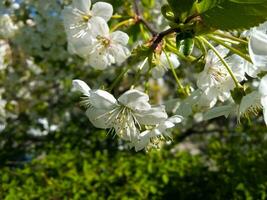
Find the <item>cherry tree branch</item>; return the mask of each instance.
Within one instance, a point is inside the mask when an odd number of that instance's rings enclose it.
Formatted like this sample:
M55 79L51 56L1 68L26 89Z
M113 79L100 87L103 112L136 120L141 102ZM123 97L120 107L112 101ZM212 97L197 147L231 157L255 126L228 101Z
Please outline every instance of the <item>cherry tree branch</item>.
M134 7L135 15L136 13L135 19L137 23L142 23L148 30L153 36L157 35L157 31L144 19L142 15L138 6L139 0L134 0Z
M159 44L163 39L164 37L171 34L180 31L176 28L170 28L157 34L154 38L153 42L151 46L152 50L155 50Z

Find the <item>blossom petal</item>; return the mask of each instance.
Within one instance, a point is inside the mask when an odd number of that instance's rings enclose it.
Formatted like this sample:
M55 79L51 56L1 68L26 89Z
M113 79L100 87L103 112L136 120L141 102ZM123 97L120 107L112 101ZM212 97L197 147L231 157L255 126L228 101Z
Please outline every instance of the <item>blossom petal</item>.
M251 58L254 65L259 66L263 66L267 67L267 34L265 34L259 31L255 30L254 30L249 41L249 53Z
M169 62L170 61L173 67L175 68L179 67L180 63L175 54L171 53L168 55L169 59L169 61L168 61L167 57L165 53L162 53L160 56L160 64L164 66L166 68L171 68L171 67L169 63Z
M73 7L78 9L86 14L89 14L90 12L91 4L91 0L74 0L73 3Z
M149 144L151 135L151 133L150 135L151 131L147 130L145 132L144 130L141 134L140 132L140 136L139 134L140 138L138 141L139 142L134 143L135 151L139 151L143 149Z
M267 75L266 75L261 79L259 87L259 92L262 94L260 95L266 96L267 94Z
M110 114L109 116L108 114L110 111L111 110L99 109L93 107L89 107L86 111L86 114L90 121L95 127L104 129L113 127L112 126L112 119L109 119Z
M117 106L117 101L112 94L109 93L103 90L97 90L95 91L90 91L90 102L93 107L101 109L111 109Z
M118 101L125 106L130 108L134 110L147 110L151 108L150 104L148 103L149 99L148 95L144 93L134 89L127 91L118 98Z
M257 65L254 65L249 62L245 61L244 65L244 69L247 75L253 78L256 78L258 73L261 71L261 68L256 66Z
M94 37L101 36L105 37L109 37L109 27L107 23L103 18L99 17L92 17L89 21L89 22L91 25L91 32Z
M111 4L103 2L99 2L95 3L92 7L92 11L94 16L98 16L103 18L106 21L108 21L111 17L113 13L113 8Z
M137 120L140 124L147 125L155 125L159 124L168 118L168 116L163 107L153 107L151 109L139 112L136 112L135 115L137 119Z
M130 52L127 48L123 46L118 44L119 45L112 45L109 50L110 54L114 57L117 64L121 64L123 62L130 56Z
M241 101L239 111L241 115L246 113L252 106L256 104L260 104L260 101L261 97L259 92L258 91L254 91L250 93L243 97Z
M157 66L153 68L152 69L151 71L153 78L158 79L164 76L165 72L166 72L165 68L164 68L160 66Z
M261 98L261 104L263 107L263 108L267 109L267 96L265 96Z
M106 68L110 65L114 63L115 61L114 57L113 56L108 54L105 51L101 52L100 50L92 53L88 56L88 63L94 68L100 70L102 70Z
M89 86L83 81L81 80L76 79L72 81L73 88L74 88L79 91L83 93L84 95L88 96L90 95L89 91L91 90Z
M267 109L264 108L263 111L264 120L266 125L267 125Z
M175 115L167 119L169 121L175 124L177 124L181 122L183 121L181 120L185 119L181 116L179 115Z
M110 34L111 40L122 45L127 45L127 44L129 40L129 36L125 33L121 31L116 31L114 32L113 32Z

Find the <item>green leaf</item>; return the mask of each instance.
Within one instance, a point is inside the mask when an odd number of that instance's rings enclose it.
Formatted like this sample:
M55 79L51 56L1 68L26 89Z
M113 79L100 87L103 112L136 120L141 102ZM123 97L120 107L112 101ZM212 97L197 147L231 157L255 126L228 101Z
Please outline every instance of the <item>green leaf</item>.
M204 120L208 120L223 116L227 118L232 111L234 110L234 106L235 106L233 103L232 105L228 105L215 107L206 112L203 116Z
M267 20L267 0L254 0L256 1L250 0L204 0L198 4L198 10L202 19L203 24L207 26L213 30L215 29L226 30L247 29L251 27L256 26L261 23Z
M143 0L141 1L144 6L148 8L153 8L154 4L155 6L155 1L153 0Z
M171 21L175 21L175 18L173 13L172 10L168 4L164 4L161 8L161 12L165 18Z
M184 22L188 16L189 16L193 13L194 7L195 2L196 4L196 0L167 0L175 16L176 20L179 20L180 22Z
M192 52L194 47L194 40L190 38L187 38L187 39L180 41L179 48L177 45L177 47L182 54L183 52L183 55L187 56L191 55Z
M219 1L220 0L203 0L197 4L197 7L198 13L202 13L214 7Z

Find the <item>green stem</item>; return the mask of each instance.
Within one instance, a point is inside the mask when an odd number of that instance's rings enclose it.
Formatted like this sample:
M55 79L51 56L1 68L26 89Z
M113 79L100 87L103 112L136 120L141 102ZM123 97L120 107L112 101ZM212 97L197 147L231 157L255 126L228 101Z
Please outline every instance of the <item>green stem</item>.
M243 58L249 62L252 63L252 62L249 56L243 53L237 49L232 47L232 46L229 45L220 40L218 37L213 37L215 36L208 35L207 37L212 40L219 44L220 44L225 47L229 49L229 50Z
M196 58L192 56L187 56L187 57L185 56L177 50L178 49L169 43L166 43L167 48L177 55L177 56L183 60L187 61L188 62L192 62L196 60Z
M139 68L134 78L133 85L132 83L132 87L133 89L136 85L138 79L139 80L140 79L142 70L145 64L147 63L148 57L142 62L142 63Z
M218 32L214 32L213 34L221 37L231 39L231 40L246 44L247 46L248 42L248 41L238 38L228 34Z
M180 80L177 75L174 67L170 60L168 55L166 51L164 50L163 50L166 56L167 60L172 72L175 79L179 87L185 95L186 93L187 95L187 93Z
M237 79L233 73L230 67L226 62L224 59L213 45L208 42L205 38L200 36L199 39L200 39L210 47L211 49L217 56L225 67L233 80L236 86L236 87L240 87L239 81Z
M125 20L118 23L113 27L110 29L110 32L112 32L116 30L120 27L125 25L129 25L134 23L134 19L130 18L130 19Z
M112 83L110 87L109 86L109 91L112 91L114 88L123 77L128 71L131 67L129 64L125 69L121 71L121 72L117 77Z

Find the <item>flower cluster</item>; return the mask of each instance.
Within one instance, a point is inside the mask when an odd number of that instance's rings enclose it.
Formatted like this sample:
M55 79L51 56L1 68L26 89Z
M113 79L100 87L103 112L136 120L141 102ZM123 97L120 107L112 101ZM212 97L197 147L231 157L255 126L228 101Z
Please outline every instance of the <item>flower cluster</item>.
M72 5L65 7L63 11L64 24L67 35L68 41L68 48L71 53L76 54L86 59L93 68L102 70L109 66L113 64L120 64L131 54L126 46L128 42L129 38L127 34L121 31L115 31L110 33L110 31L107 23L111 17L113 13L113 8L110 4L103 2L98 2L94 4L91 9L91 0L74 0Z
M13 37L18 27L14 24L10 16L11 15L6 14L2 14L1 16L0 14L0 38L7 39Z
M188 121L193 119L198 122L234 113L240 121L243 116L249 118L251 114L257 114L262 110L267 125L267 95L266 90L267 74L267 22L252 28L244 33L212 31L208 34L196 33L195 21L189 15L185 21L181 15L180 24L176 24L175 18L177 13L173 13L173 16L165 13L164 17L171 22L167 30L159 32L147 22L138 7L138 1L134 1L133 7L135 12L131 18L120 22L110 30L115 30L130 21L140 27L141 35L144 39L144 44L136 47L132 54L133 59L129 59L128 65L114 80L110 88L114 89L114 86L126 76L128 72L134 72L133 80L126 80L131 83L124 90L131 88L117 99L111 94L103 90L91 90L87 84L79 80L73 80L74 87L83 93L84 97L82 103L86 108L86 114L93 125L98 128L109 129L122 139L128 142L130 147L134 147L136 151L153 146L160 146L162 138L170 138L171 136L167 129L171 128L184 119ZM130 55L127 45L129 38L126 33L119 31L110 31L107 22L111 19L113 12L112 5L102 2L98 2L91 6L91 0L74 0L70 6L65 7L63 11L64 25L66 30L68 42L68 50L72 53L83 57L93 68L102 70L114 64L121 65ZM177 92L178 98L168 105L168 112L175 116L169 118L164 106L150 106L148 94L136 90L137 86L149 93L149 82L155 79L171 90L172 86L165 84L175 82L177 86ZM258 81L260 86L251 85L250 80ZM147 82L137 85L138 79ZM174 79L168 79L171 72ZM163 11L169 8L162 6ZM147 35L147 31L151 34L151 38Z
M182 121L182 117L177 115L169 118L163 106L151 106L149 103L149 99L148 95L135 89L128 90L117 99L112 95L106 91L102 90L91 90L89 86L84 82L80 80L73 80L73 87L81 92L84 96L82 103L87 109L86 114L89 119L94 126L99 128L106 129L108 128L122 139L129 142L129 146L134 146L136 151L143 149L149 145L158 145L161 139L170 139L171 135L165 130L173 127Z

